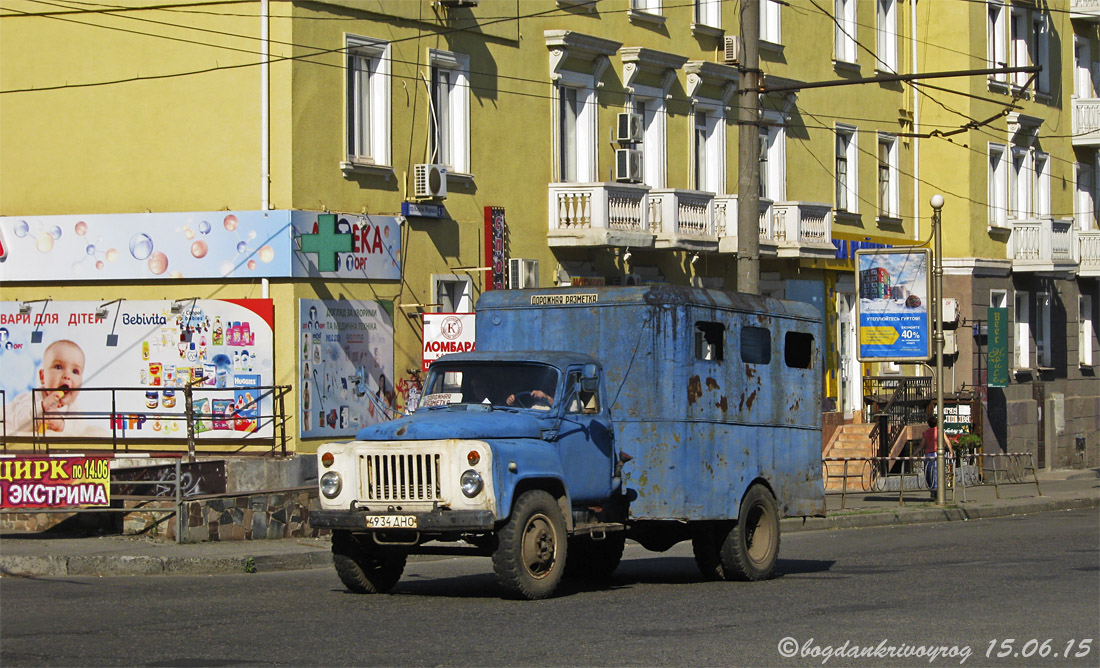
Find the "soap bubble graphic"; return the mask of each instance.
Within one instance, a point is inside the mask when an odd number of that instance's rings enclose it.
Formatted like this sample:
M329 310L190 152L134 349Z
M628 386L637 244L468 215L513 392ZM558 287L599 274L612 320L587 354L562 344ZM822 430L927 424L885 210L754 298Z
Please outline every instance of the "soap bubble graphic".
M248 251L248 245L246 241L241 241L237 244L236 249L238 254L244 253Z
M118 257L118 250L114 248L111 248L107 250L105 255L108 262L112 262L112 263L116 261Z
M271 262L274 257L274 250L270 245L266 245L261 247L258 252L260 260L266 263Z
M36 239L36 246L37 250L43 253L47 253L53 249L55 239L50 234L42 233Z
M84 236L87 232L88 227L86 221L79 221L75 224L74 229L75 233L79 236Z
M62 235L62 231L60 226L54 225L47 231L54 240L60 239Z
M150 237L143 233L138 233L133 236L129 243L130 252L134 259L141 261L149 258L153 251L153 243Z
M208 221L204 220L199 223L199 232L204 235L209 234L211 230L211 225Z
M161 275L167 270L168 264L168 257L162 252L158 251L149 256L148 261L148 267L151 272L156 275Z
M256 269L258 265L256 261L251 259L247 261L247 266L249 270L254 270Z
M228 231L235 231L238 226L238 219L234 214L230 214L224 217L223 223L224 227Z
M101 260L97 260L95 264L97 270L102 270L105 266L103 261Z
M25 220L21 220L13 226L13 231L16 237L22 238L26 236L29 232L29 224Z
M90 256L94 256L96 252L96 246L93 244L91 244L86 247L86 254Z
M191 244L191 253L193 257L200 259L206 256L209 250L208 245L204 240L198 240Z

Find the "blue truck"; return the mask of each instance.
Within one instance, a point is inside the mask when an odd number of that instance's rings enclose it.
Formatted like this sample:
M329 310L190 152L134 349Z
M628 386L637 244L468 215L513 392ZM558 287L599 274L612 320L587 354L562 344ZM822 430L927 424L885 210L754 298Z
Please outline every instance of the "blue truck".
M552 595L563 577L607 579L619 564L627 538L658 553L690 539L698 566L705 578L759 580L773 576L779 548L780 517L824 515L821 457L822 315L812 305L729 292L668 285L629 287L574 287L485 292L476 306L477 351L443 356L429 367L420 408L408 416L361 429L354 441L325 444L318 449L321 508L310 513L312 526L331 529L334 564L343 584L356 593L386 592L398 582L410 553L490 555L499 584L512 595L533 600Z

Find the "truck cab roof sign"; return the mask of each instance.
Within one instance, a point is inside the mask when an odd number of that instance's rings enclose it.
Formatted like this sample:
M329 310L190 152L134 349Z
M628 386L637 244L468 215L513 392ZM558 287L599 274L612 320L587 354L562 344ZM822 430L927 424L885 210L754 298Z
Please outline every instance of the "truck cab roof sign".
M530 302L531 306L554 305L564 305L593 304L598 302L598 294L594 293L585 293L581 294L569 294L531 295Z

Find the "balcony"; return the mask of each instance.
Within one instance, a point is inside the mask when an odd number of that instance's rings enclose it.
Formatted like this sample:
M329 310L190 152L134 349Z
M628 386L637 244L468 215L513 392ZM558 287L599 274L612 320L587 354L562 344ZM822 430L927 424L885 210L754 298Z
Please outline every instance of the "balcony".
M1071 19L1086 19L1095 20L1100 19L1100 0L1070 0L1070 15Z
M548 242L551 247L585 246L590 247L610 246L644 248L653 247L655 236L650 226L649 186L621 183L550 183L549 188L549 221Z
M1100 277L1100 230L1091 230L1087 231L1076 231L1078 242L1079 276Z
M737 237L738 225L738 200L736 195L721 195L715 198L715 231L719 241L719 252L736 254L738 249ZM760 254L766 256L776 256L776 245L774 241L772 208L773 204L771 200L760 198L759 205Z
M1076 146L1100 146L1100 99L1094 98L1081 98L1073 100L1072 121L1072 144Z
M669 189L649 191L649 217L650 229L656 234L655 247L660 248L668 248L695 251L714 251L718 249L718 237L715 231L715 199L713 193L700 191Z
M1077 248L1072 220L1035 219L1012 221L1008 247L1008 259L1012 260L1012 271L1017 272L1076 271L1077 260L1074 256Z
M773 230L779 257L810 258L828 259L834 257L836 250L831 241L832 208L829 204L806 202L781 202L773 205Z

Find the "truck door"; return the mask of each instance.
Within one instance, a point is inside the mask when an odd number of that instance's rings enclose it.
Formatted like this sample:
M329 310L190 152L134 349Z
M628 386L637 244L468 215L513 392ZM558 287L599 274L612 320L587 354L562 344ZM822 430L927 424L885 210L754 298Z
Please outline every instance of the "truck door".
M613 432L605 401L601 393L602 383L597 391L589 393L581 391L580 382L582 372L580 368L568 369L563 396L566 402L558 436L558 442L569 495L574 503L599 502L609 497L613 473Z

